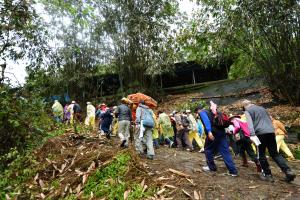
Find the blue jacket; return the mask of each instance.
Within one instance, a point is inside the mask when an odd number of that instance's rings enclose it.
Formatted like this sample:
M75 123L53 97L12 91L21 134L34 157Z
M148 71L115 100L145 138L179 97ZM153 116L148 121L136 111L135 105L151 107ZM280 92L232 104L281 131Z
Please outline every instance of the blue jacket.
M200 114L199 114L203 124L204 125L205 133L208 134L208 132L212 132L212 129L211 122L206 112L207 111L201 111Z

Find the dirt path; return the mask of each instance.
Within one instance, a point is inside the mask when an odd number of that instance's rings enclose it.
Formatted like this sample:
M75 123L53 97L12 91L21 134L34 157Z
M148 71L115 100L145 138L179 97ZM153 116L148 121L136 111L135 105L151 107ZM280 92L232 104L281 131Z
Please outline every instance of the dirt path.
M201 167L206 165L204 155L198 152L189 152L161 146L156 152L155 160L149 160L137 157L131 142L131 150L125 150L119 147L119 142L118 138L113 137L112 140L76 135L72 133L66 133L64 135L51 139L42 147L36 151L37 161L44 164L42 168L37 171L37 175L27 183L29 189L26 193L21 195L25 200L31 197L40 198L41 194L45 196L49 199L57 199L62 198L77 191L76 195L80 195L86 179L90 175L98 168L104 166L112 160L114 156L121 152L126 151L132 154L133 159L126 176L126 180L138 183L145 182L151 190L155 189L155 195L148 199L162 200L171 199L175 200L188 199L250 199L300 199L300 162L289 163L299 176L296 179L291 185L279 180L285 178L273 162L271 162L271 166L275 179L275 183L267 183L260 180L254 164L250 164L249 168L241 167L241 162L239 158L234 158L238 168L240 177L230 177L225 174L227 171L222 160L217 160L218 172L214 173L205 173L201 171ZM178 170L172 172L169 169ZM177 174L181 172L184 174Z
M162 147L156 151L156 156L153 161L143 160L148 165L151 175L154 175L157 179L157 183L161 188L168 188L163 191L164 197L169 197L175 199L197 199L197 195L193 196L195 190L199 196L199 199L226 199L300 199L300 169L299 162L289 163L296 172L298 176L292 184L288 184L280 180L284 178L283 173L281 173L275 163L271 162L271 167L275 179L275 183L267 183L260 180L254 164L250 164L248 168L242 167L240 159L236 158L235 159L239 172L239 177L232 177L225 175L227 171L222 160L217 161L218 171L215 173L206 173L201 171L201 167L205 165L205 161L204 154L196 152L192 153L175 149L171 149L166 147ZM188 178L180 176L169 171L170 168L177 170L189 175Z

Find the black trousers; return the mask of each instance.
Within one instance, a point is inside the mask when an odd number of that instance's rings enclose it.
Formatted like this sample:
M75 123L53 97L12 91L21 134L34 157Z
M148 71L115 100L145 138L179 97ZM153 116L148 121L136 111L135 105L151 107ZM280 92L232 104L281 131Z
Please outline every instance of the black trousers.
M182 129L177 131L176 137L177 145L178 148L186 147L191 149L192 151L193 147L188 138L189 131L186 127Z
M258 163L258 159L257 156L254 151L251 145L251 141L249 137L244 137L244 138L237 142L237 144L239 147L240 153L242 157L246 157L246 153L245 155L246 151L247 153L253 162Z
M261 166L263 170L266 175L271 175L271 170L270 170L268 161L267 161L265 153L267 148L270 155L275 162L281 169L285 173L290 170L289 166L287 165L287 161L279 154L277 150L277 146L275 138L275 133L266 133L268 134L258 135L257 136L261 143L259 146L259 159Z

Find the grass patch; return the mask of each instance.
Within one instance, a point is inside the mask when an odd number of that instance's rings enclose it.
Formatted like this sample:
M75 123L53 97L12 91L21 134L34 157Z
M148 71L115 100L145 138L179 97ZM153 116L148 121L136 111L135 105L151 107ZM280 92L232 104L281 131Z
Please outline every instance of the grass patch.
M129 169L129 165L127 164L131 161L131 157L128 153L124 153L118 155L113 162L109 165L102 169L98 169L88 180L87 184L85 185L84 192L84 197L87 198L92 194L97 198L101 198L105 197L112 200L115 199L124 199L124 191L131 190L127 199L141 199L151 195L152 191L147 189L147 192L143 192L143 189L140 184L128 181L125 181L125 176Z
M294 150L294 155L296 159L300 160L300 148L299 147Z

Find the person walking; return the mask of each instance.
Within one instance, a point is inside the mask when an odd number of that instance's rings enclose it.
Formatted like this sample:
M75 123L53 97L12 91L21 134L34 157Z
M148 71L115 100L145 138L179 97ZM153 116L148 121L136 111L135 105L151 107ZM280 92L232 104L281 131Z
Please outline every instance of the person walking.
M73 108L75 103L77 103L73 100L69 106L68 105L67 111L70 115L70 124L73 125L74 123L74 109Z
M276 138L277 148L278 153L281 149L288 157L287 160L295 160L295 159L292 153L288 147L284 140L287 136L287 132L284 125L281 121L277 120L272 117L271 116L273 126L274 126Z
M106 108L106 111L105 112L100 114L101 123L101 127L100 127L102 132L104 133L107 139L110 139L111 135L111 126L113 119L113 117L112 112L110 108Z
M192 113L191 114L191 110L186 110L187 115L189 122L189 131L190 129L188 137L191 144L193 144L193 140L195 140L197 144L200 149L200 153L202 151L204 146L199 136L198 131L198 127L197 122Z
M76 102L74 102L73 109L73 113L74 117L73 115L73 120L77 122L75 123L81 122L81 118L82 120L81 115L81 110L82 112L80 105Z
M132 120L132 115L131 111L126 102L127 102L127 100L126 98L122 98L121 101L121 103L117 108L115 112L115 114L118 119L118 135L121 141L121 147L128 147L129 143L130 131L130 124Z
M70 119L71 115L70 111L68 110L69 104L65 104L64 109L64 121L67 125L68 124L70 123Z
M136 111L136 127L135 144L136 150L140 155L144 155L144 151L143 144L145 144L147 149L147 153L146 157L149 159L153 160L155 154L153 146L153 137L152 132L155 125L155 123L153 117L153 112L147 105L146 106L144 101L140 101L139 105Z
M205 136L204 138L205 134L204 127L199 115L198 116L196 112L197 117L196 115L197 126L198 134L201 141L203 145L203 146L200 150L199 152L202 153L204 153L204 146Z
M95 114L96 110L94 106L90 103L92 102L87 102L87 115L85 121L85 125L91 127L93 129L94 129L95 123Z
M230 120L233 125L233 129L232 133L234 138L235 138L235 141L239 148L239 152L243 160L243 165L244 167L248 167L248 163L246 155L245 151L246 152L252 160L256 165L257 169L257 172L261 172L261 170L262 170L258 159L251 145L250 134L250 132L248 126L247 121L243 121L241 117L239 116L233 116L229 118L231 119Z
M63 118L64 110L62 106L58 100L55 100L53 105L52 106L52 110L54 118L55 121L58 122L62 122Z
M176 113L175 115L176 127L177 133L176 131L176 136L177 148L182 148L186 147L186 150L189 151L193 151L193 147L191 143L188 138L189 131L188 126L189 128L189 121L185 111L181 111L180 113Z
M170 118L165 112L161 111L159 111L158 114L159 114L158 121L159 129L163 137L165 142L170 146L168 147L172 147L172 146L174 142L173 141L174 133Z
M199 114L200 118L203 123L206 135L205 145L205 153L207 165L207 166L202 167L203 171L216 171L217 169L216 165L214 161L214 153L218 151L221 155L227 168L229 172L228 175L235 177L238 176L238 173L234 162L231 156L228 143L226 139L226 135L224 127L217 125L216 121L218 116L222 116L222 113L218 112L215 107L215 109L206 110L202 105L199 105L196 109L195 111Z
M267 148L270 155L275 162L281 169L285 173L286 177L285 179L288 183L295 179L296 175L290 168L287 164L286 160L278 153L277 148L275 136L275 131L270 116L266 110L266 109L261 106L254 105L248 100L243 100L242 102L250 132L250 139L254 141L254 137L257 136L261 144L259 146L259 159L263 172L260 177L263 180L271 182L274 182L274 179L272 175L270 167L265 154Z

